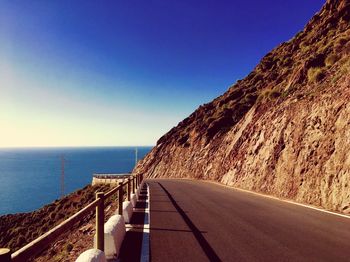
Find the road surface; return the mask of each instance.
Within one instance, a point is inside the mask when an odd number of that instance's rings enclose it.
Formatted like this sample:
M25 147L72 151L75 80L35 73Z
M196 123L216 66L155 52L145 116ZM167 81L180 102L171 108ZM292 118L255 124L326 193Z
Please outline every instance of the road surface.
M350 261L350 219L337 216L316 210L236 190L211 183L187 180L162 179L156 180L146 180L149 186L150 194L150 261L157 261L309 261Z

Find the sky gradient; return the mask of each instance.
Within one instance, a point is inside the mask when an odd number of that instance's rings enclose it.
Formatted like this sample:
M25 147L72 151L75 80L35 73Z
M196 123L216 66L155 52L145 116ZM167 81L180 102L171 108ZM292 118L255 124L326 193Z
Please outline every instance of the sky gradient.
M89 1L48 1L40 0L34 1L2 0L0 7L0 147L51 146L99 146L154 145L161 136L202 104L210 101L224 92L231 85L248 74L265 54L280 43L293 37L321 7L324 2L319 0L268 1L211 1L207 0L169 1L160 0L154 1Z

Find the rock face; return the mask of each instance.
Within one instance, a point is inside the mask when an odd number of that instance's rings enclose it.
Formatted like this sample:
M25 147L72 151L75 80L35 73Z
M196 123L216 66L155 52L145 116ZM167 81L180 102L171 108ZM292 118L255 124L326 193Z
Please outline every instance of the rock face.
M323 207L328 209L350 214L350 0L334 0L326 2L320 12L315 15L302 31L289 41L282 44L267 54L250 74L244 79L239 81L224 94L207 104L200 106L197 110L162 137L148 155L135 168L134 173L142 173L151 178L165 177L213 180L229 185Z

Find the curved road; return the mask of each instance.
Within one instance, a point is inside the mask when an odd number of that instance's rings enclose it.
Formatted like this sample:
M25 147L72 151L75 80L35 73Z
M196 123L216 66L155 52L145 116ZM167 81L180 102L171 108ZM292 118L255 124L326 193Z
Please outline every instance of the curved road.
M151 261L309 261L350 261L350 219L322 212L308 208L236 190L211 183L187 180L164 179L154 180L150 178L147 182L150 190L150 255Z

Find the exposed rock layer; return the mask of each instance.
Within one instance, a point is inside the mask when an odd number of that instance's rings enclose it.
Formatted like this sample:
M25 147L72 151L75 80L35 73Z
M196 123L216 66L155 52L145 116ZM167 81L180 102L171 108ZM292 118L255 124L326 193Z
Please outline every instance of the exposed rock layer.
M152 150L137 166L133 173L143 173L150 177L176 177L214 180L229 185L291 199L350 214L350 144L350 0L340 0L326 2L321 11L314 16L302 32L298 33L292 40L282 44L267 54L250 74L244 79L239 81L224 94L211 102L200 107L192 114L163 136Z

